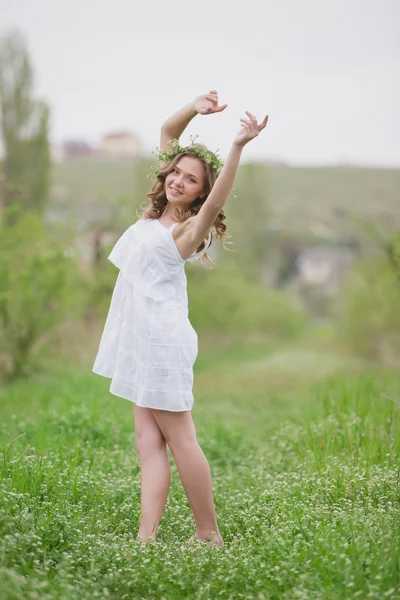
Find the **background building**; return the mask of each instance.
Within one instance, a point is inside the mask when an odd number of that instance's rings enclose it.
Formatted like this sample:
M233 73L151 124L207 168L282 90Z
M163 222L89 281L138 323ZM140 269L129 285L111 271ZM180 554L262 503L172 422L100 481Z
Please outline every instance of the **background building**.
M140 156L141 146L138 136L128 131L119 131L115 132L111 132L103 136L101 144L101 153L117 158L132 158Z

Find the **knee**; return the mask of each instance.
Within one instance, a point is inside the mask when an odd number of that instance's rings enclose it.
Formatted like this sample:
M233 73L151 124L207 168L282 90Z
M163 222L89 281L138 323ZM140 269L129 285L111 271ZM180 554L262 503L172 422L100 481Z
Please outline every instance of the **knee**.
M165 449L166 447L166 442L161 434L154 434L149 432L143 431L145 432L137 431L135 437L136 448L139 455L140 459L144 459L157 453Z
M196 435L185 435L173 434L167 437L166 441L173 455L177 453L188 452L195 446L197 446L197 442Z

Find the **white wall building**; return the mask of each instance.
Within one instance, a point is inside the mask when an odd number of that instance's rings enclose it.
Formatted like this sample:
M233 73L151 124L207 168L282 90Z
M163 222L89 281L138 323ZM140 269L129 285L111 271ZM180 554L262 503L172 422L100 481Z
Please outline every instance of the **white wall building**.
M141 146L140 140L138 136L128 131L120 131L118 132L112 132L103 136L101 144L101 152L110 156L117 158L122 158L124 157L131 158L140 156Z

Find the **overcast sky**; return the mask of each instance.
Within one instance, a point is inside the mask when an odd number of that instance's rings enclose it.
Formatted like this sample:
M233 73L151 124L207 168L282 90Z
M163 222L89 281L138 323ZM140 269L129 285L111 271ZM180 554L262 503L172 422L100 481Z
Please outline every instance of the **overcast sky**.
M198 133L202 142L226 155L246 110L253 112L261 122L266 113L271 116L267 128L244 149L245 156L288 161L296 164L350 162L358 164L400 165L400 0L262 0L258 2L163 0L0 0L1 16L0 33L16 28L25 34L35 71L36 94L48 101L52 107L51 138L54 143L70 137L84 138L95 144L105 132L129 128L140 136L146 152L159 144L159 126L165 118L198 95L217 88L221 103L228 103L228 107L222 114L195 117L181 140L186 143L190 133Z

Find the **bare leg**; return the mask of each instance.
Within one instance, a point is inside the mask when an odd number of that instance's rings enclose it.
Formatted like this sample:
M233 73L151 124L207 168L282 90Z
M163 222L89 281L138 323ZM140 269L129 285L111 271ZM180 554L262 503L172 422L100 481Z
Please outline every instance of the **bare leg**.
M140 526L138 534L143 541L147 542L151 536L155 541L159 523L166 503L170 484L170 467L168 458L166 442L152 413L151 409L134 405L135 417L135 429L136 445L139 455L141 466L141 515Z
M196 525L196 535L197 539L212 541L215 545L222 545L223 541L217 524L212 489L212 482L209 464L202 450L197 441L195 428L190 411L178 412L173 412L161 410L152 410L153 414L175 459L178 471L186 494L194 514Z

